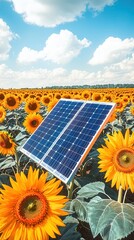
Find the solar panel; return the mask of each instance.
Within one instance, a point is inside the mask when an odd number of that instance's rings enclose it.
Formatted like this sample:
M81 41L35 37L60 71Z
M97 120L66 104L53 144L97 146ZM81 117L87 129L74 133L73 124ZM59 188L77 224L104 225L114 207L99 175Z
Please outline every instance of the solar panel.
M108 119L114 110L116 104L107 102L99 102L79 100L69 99L60 99L55 106L35 131L29 138L21 148L21 151L32 159L37 163L43 167L65 183L69 183L95 142L108 120Z

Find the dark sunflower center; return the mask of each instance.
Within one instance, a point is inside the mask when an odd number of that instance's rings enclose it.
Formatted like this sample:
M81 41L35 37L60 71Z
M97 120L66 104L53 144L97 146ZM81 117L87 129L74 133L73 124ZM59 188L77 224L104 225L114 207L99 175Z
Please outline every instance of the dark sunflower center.
M0 100L3 100L5 96L3 96L5 95L1 93L0 96Z
M43 102L48 104L50 101L50 99L49 98L45 98L44 100L45 101Z
M16 101L14 97L11 97L7 98L7 104L10 106L14 106L16 103Z
M4 148L7 148L8 149L12 147L12 144L9 140L8 136L4 134L1 134L0 137L0 146Z
M84 96L84 98L88 98L89 96L89 94L85 93Z
M101 96L100 95L96 95L95 98L96 102L97 101L101 100Z
M106 99L110 101L113 99L109 96L106 96Z
M61 95L57 94L56 97L58 99L62 98L61 97Z
M123 104L121 102L117 102L116 104L116 108L120 109L121 107L122 109Z
M47 215L48 209L48 203L46 199L43 194L39 192L35 192L32 190L28 192L19 199L15 207L15 213L16 219L26 225L33 226L42 222L46 215Z
M120 150L116 153L115 158L115 160L116 166L119 171L126 172L126 173L134 171L134 150L130 148L124 148Z
M36 120L32 120L31 123L32 126L34 127L38 126L38 121Z
M29 103L28 107L29 107L30 110L35 110L37 108L37 104L35 103Z

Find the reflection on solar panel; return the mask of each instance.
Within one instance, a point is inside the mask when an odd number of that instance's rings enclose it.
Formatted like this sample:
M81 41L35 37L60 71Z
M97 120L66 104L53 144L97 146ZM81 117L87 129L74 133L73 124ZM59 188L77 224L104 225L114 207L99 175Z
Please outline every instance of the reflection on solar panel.
M47 116L44 120L36 130L29 138L23 146L22 145L21 151L54 175L65 183L69 183L88 153L102 130L115 107L115 103L109 103L89 101L75 100L65 99L61 99Z

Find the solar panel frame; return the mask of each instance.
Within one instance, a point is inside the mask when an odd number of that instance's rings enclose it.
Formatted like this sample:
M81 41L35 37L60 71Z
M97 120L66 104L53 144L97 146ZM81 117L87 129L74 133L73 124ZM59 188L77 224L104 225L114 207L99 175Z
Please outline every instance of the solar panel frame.
M59 101L35 131L23 145L20 150L25 154L31 158L37 163L67 184L69 183L82 163L94 144L115 108L116 104L108 102L102 102L82 100L68 99L60 99ZM60 121L62 123L62 127L54 139L54 141L47 148L46 152L41 151L41 152L38 158L36 153L40 149L31 150L33 146L29 146L30 150L24 148L28 143L34 134L36 137L36 132L38 133L43 124L48 124L49 119L50 117L50 127L52 122L51 115L57 114L57 108L60 104L68 106L71 103L75 103L80 106L74 114L72 109L73 116L68 117L67 121L64 125L62 121L63 115ZM71 142L69 133L75 129L76 129L76 133L81 130L81 126L79 126L80 120L90 119L85 110L84 109L88 108L89 106L91 118L90 121L85 124L94 125L94 129L91 128L91 140L88 139L89 134L86 134L86 127L83 131L84 135L81 131L83 145L85 140L87 146L84 147L83 152L80 146L78 150L79 134L75 140L75 137L71 136ZM68 143L68 147L72 146L74 142L78 145L73 146L73 151L69 153L64 145L63 146L62 138L67 145ZM102 107L102 111L98 121L98 116ZM73 155L76 160L76 155L78 160L73 162ZM52 159L54 155L58 159L56 160ZM65 162L63 165L63 160L61 161L62 156ZM74 152L74 147L77 149L77 152ZM55 150L55 146L56 147L61 151ZM62 142L61 148L59 142ZM34 144L38 144L36 140ZM68 158L64 158L67 154ZM94 107L99 106L97 109ZM68 104L62 104L66 102ZM96 112L92 111L96 109ZM58 127L56 126L56 132ZM65 156L62 154L65 153ZM57 163L57 166L54 164ZM33 151L32 153L29 151ZM68 164L70 164L68 168ZM54 126L55 130L55 123ZM49 131L50 130L46 128ZM82 113L83 110L83 115ZM44 142L44 137L43 140Z

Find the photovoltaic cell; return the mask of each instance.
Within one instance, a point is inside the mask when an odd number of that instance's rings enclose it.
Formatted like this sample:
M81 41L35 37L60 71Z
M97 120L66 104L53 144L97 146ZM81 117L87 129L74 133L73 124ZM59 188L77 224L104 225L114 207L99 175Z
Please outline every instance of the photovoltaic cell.
M115 103L109 103L89 101L75 100L65 99L61 99L47 116L34 133L30 137L22 147L21 151L27 155L47 170L49 171L64 182L67 183L69 182L88 153L102 130L113 111L115 107Z

